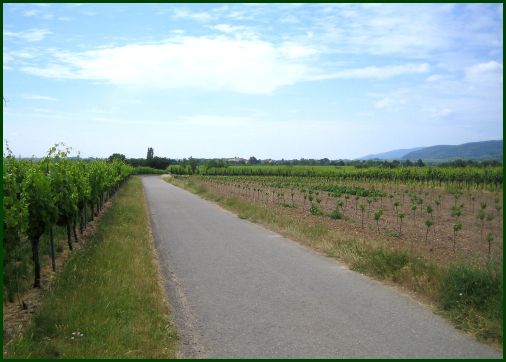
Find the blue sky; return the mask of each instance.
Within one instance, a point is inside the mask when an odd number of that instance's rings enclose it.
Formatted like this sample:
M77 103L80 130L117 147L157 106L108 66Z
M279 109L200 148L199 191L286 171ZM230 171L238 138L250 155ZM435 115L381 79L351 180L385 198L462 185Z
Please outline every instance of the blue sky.
M6 140L16 155L41 156L54 143L63 142L87 157L106 157L117 151L131 157L145 157L148 147L153 147L155 155L175 158L192 157L323 158L353 158L394 149L441 144L453 144L502 138L503 37L503 4L215 4L3 4L3 93L8 102L3 108L4 150Z

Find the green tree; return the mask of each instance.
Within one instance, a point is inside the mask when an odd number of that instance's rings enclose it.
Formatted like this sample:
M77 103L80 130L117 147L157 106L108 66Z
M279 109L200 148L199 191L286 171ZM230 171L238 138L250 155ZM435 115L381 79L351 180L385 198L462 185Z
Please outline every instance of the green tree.
M154 152L153 148L149 147L147 153L147 158L146 158L148 162L152 160L154 156Z
M428 205L426 208L426 213L430 215L431 220L433 220L433 214L432 216L433 210L433 209L431 205Z
M431 219L427 219L425 222L426 228L427 226L425 238L425 242L427 242L427 239L430 227L433 225L433 220Z
M380 231L379 228L379 220L380 220L383 213L383 209L380 209L374 213L374 220L375 220L377 224L377 228L378 232Z
M411 207L412 212L413 210L413 225L415 225L415 217L417 206L416 204L412 204Z
M452 209L451 216L455 217L457 220L462 214L462 212L460 207L457 207L456 206L452 207Z
M400 201L399 200L395 200L393 204L395 208L397 214L398 211L398 208L400 204Z
M190 156L189 160L188 158L188 163L192 174L195 174L197 167L198 163L197 160Z
M111 162L114 160L119 160L125 162L126 160L126 156L122 154L116 153L115 153L110 156L109 155L108 161Z

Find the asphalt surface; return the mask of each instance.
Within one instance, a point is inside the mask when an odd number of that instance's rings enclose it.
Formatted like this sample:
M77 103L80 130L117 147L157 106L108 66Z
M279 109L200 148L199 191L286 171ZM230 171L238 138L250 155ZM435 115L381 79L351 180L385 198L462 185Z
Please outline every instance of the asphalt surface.
M411 298L394 289L348 269L334 260L317 254L295 242L238 217L210 202L167 183L155 175L142 178L150 212L153 233L177 330L181 338L180 357L206 358L306 358L502 358L500 353L464 334Z

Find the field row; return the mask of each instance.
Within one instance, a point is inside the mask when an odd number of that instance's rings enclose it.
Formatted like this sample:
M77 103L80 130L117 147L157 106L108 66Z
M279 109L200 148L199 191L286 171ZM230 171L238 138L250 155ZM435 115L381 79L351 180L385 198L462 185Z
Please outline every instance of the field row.
M502 166L494 166L478 167L474 166L462 167L449 167L427 166L423 167L405 166L393 168L379 167L325 166L275 166L271 165L253 166L242 166L212 167L184 165L175 165L167 167L170 174L183 175L194 174L220 176L247 176L324 177L342 180L363 181L386 181L400 183L422 183L426 185L438 186L453 184L459 187L497 189L502 187L503 179Z
M378 184L374 188L369 182L340 182L319 177L294 178L284 177L192 176L197 180L216 193L242 198L252 202L305 218L327 219L334 227L350 230L375 237L385 238L392 244L417 250L435 260L446 261L462 258L476 260L482 263L493 257L502 259L502 192L490 192L481 190L467 191L457 189L429 188L418 185Z

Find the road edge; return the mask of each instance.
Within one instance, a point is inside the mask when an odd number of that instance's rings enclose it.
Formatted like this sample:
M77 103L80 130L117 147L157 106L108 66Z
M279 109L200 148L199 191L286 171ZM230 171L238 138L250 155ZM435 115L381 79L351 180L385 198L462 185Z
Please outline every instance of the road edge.
M176 358L206 358L205 348L200 341L200 337L195 326L199 323L192 312L183 288L181 284L178 280L172 266L171 257L169 252L169 259L163 264L158 252L158 242L160 239L155 227L156 223L153 217L148 199L145 194L145 188L143 182L143 195L147 214L148 212L149 234L150 240L152 244L152 250L157 266L159 279L158 282L161 288L164 292L164 300L171 312L172 321L174 324L179 341L176 350ZM141 180L147 177L162 177L158 176L141 176Z

